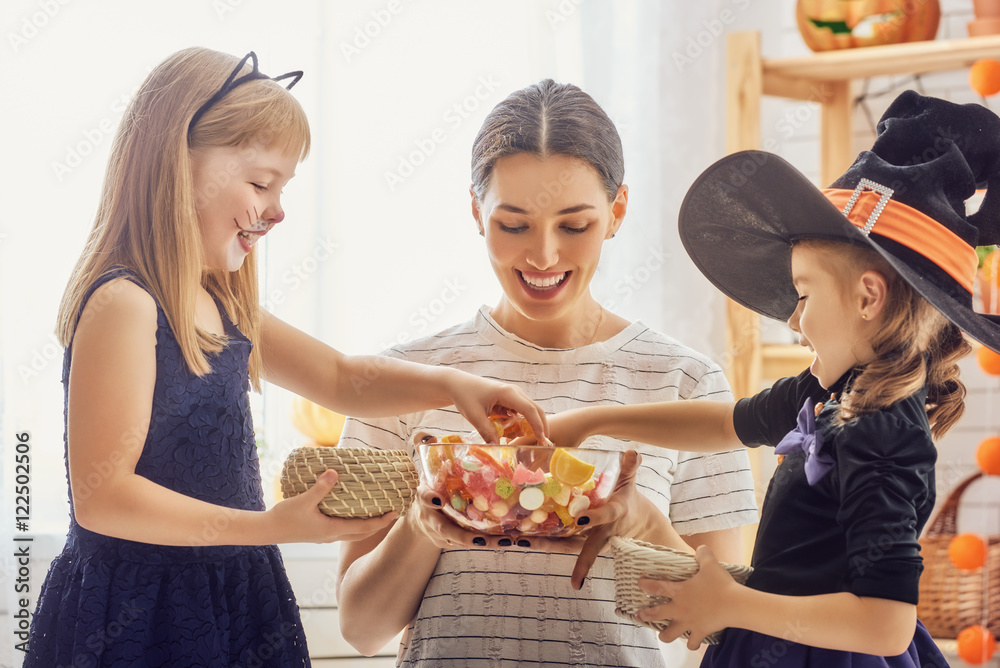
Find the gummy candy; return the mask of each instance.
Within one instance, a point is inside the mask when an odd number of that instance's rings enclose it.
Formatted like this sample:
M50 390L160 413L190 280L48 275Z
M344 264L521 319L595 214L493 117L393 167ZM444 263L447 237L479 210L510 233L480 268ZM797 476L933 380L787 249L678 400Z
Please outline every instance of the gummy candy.
M540 508L544 500L544 495L539 487L527 487L520 492L519 499L519 504L525 509L533 511ZM589 498L588 503L589 506Z
M509 498L515 490L515 488L511 481L505 478L501 478L496 481L495 488L496 494L503 499Z
M545 481L545 474L539 470L531 471L519 462L512 478L513 484L518 486L531 485L542 485Z
M542 535L555 537L573 535L584 529L575 522L587 509L604 505L613 491L616 475L595 472L597 467L561 449L554 451L562 454L561 472L549 472L551 457L559 464L560 456L554 456L549 448L476 445L450 439L425 453L425 462L432 467L428 484L449 500L442 510L460 524L473 531L497 535ZM516 415L500 415L501 423L521 418ZM518 428L513 422L504 429Z
M559 494L562 488L561 483L550 476L540 488L546 497L554 497Z

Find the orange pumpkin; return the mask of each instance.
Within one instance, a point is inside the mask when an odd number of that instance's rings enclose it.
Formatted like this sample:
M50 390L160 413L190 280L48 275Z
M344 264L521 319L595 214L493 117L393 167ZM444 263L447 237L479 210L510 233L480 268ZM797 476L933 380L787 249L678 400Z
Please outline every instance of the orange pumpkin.
M799 30L808 47L814 51L822 51L935 39L940 19L940 8L938 0L797 0L796 17Z
M318 405L302 397L296 396L293 401L291 420L296 429L313 440L317 446L337 446L346 419L345 416Z

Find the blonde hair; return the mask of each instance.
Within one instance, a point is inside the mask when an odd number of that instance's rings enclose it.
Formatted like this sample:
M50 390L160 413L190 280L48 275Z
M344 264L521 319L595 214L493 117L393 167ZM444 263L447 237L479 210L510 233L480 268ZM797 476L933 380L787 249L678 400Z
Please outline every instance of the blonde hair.
M189 132L189 123L196 110L217 92L240 60L231 55L196 47L174 53L150 72L126 109L114 139L94 225L61 300L56 331L62 345L70 346L85 294L102 274L117 266L133 272L161 306L192 374L203 375L210 371L207 354L220 351L227 340L196 326L195 307L199 286L203 286L220 301L229 317L251 341L259 341L260 325L255 249L237 272L203 269L203 251L196 205L197 199L214 193L196 193L192 175L192 152L211 147L274 147L299 156L300 162L308 153L310 141L308 122L300 105L281 85L269 80L250 81L231 90L212 106ZM260 391L261 347L253 346L249 366L252 386Z
M958 361L972 350L959 329L913 289L878 253L870 248L838 241L811 239L795 243L817 251L827 259L827 267L845 289L865 271L873 270L885 277L888 293L876 334L869 342L876 355L854 378L841 397L838 422L843 424L861 415L881 410L927 387L926 409L933 436L940 439L963 414L966 389L960 378Z

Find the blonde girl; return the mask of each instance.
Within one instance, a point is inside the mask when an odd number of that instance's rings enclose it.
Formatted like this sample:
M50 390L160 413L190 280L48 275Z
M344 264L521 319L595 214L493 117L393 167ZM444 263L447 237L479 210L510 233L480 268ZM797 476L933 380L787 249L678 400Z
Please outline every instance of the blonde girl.
M309 127L302 109L283 85L298 82L301 71L272 78L260 73L254 52L241 59L199 47L173 53L149 74L126 111L114 141L95 224L69 282L59 311L58 334L65 347L66 447L71 522L64 551L53 562L37 603L25 666L304 666L310 663L298 611L275 542L357 540L390 525L395 516L364 520L332 519L318 512L317 501L336 484L336 474L328 471L311 491L265 510L247 391L265 379L342 413L375 416L454 404L488 439L492 434L486 413L497 403L523 412L537 429L545 430L544 416L518 389L452 370L366 357L348 357L277 319L259 306L254 246L285 218L280 193L309 149Z

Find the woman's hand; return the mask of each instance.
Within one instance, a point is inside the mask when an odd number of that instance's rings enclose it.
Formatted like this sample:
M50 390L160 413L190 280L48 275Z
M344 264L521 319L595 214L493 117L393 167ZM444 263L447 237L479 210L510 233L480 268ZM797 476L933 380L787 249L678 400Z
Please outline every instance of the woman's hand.
M640 494L635 483L641 456L631 449L622 455L621 471L615 490L605 505L587 511L586 515L577 519L577 524L586 523L593 527L587 537L572 574L571 582L574 589L580 589L596 558L613 535L636 538L686 551L691 550L650 501ZM652 513L660 517L661 521L653 522Z
M487 417L495 407L501 406L516 411L525 417L532 428L540 444L547 444L548 428L544 411L519 388L511 384L501 383L452 369L447 369L449 375L446 385L446 390L458 410L475 428L487 443L495 444L499 442L498 433Z
M662 642L671 642L687 631L691 631L686 646L693 651L700 646L705 637L730 625L723 618L726 603L733 600L732 591L740 586L719 563L709 547L700 546L695 554L700 570L686 582L675 582L646 579L639 579L639 588L647 594L665 597L670 601L641 610L637 615L642 621L671 620L669 626L658 634Z
M263 514L277 537L273 542L279 543L296 542L326 543L336 541L357 541L368 537L384 529L395 521L398 516L394 511L371 519L353 519L329 517L319 510L318 505L330 490L338 483L338 473L333 470L328 470L320 476L312 487L303 493L280 502Z

